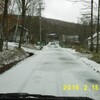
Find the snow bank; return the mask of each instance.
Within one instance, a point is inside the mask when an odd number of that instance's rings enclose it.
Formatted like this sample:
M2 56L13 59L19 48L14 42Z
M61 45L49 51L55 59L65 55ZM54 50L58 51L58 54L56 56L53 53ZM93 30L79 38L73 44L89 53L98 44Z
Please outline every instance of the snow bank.
M36 51L41 49L39 49L40 47L41 46L37 46L34 44L22 44L22 47L20 47L26 51L26 52L37 53L39 51ZM18 47L18 43L14 42L8 42L8 49L14 50L13 49L15 46ZM4 47L5 49L5 46Z
M62 49L67 50L65 51L69 52L75 55L77 59L81 60L83 62L93 69L94 71L100 74L100 64L96 63L96 62L89 59L87 58L89 58L93 55L91 54L86 54L80 53L75 51L75 49L67 48L68 49L64 48Z
M81 62L82 61L90 67L95 71L100 74L100 64L99 64L94 61L90 60L87 58L81 58Z
M0 52L0 67L4 67L2 66L9 64L13 62L22 60L29 56L29 54L28 54L22 49L19 50L18 48L14 48L13 50L5 50L2 52Z

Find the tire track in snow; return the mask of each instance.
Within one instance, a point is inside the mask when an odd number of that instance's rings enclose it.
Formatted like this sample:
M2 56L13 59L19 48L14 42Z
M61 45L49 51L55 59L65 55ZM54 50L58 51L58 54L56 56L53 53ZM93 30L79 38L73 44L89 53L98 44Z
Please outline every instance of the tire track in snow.
M35 69L34 67L30 74L26 79L22 85L17 91L17 92L22 91L23 91L25 87L28 83L31 78L37 69L41 67L40 64L41 63L35 63L37 64L33 66L35 66ZM45 59L44 60L42 55L38 60L39 61L43 62ZM44 53L41 54L44 55ZM42 60L41 61L41 59L42 59ZM33 62L34 64L34 61Z

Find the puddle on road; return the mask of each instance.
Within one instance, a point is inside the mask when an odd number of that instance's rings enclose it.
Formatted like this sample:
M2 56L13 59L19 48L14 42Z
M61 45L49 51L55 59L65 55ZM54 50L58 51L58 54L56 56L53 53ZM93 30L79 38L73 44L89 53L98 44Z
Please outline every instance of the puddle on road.
M94 79L88 79L87 81L93 84L100 84L100 82Z
M51 62L47 62L43 63L44 65L47 64L51 64Z
M60 56L64 56L61 52L57 52L53 55Z
M51 65L51 66L55 64L61 64L61 68L63 66L67 66L67 68L69 64L69 67L73 67L77 66L78 68L77 63L78 62L70 61L64 61L62 62L46 62L42 64L47 65Z
M64 62L60 63L56 62L52 63L48 62L46 62L42 65L45 65L40 68L39 69L39 70L46 71L46 72L49 71L53 72L56 71L67 71L65 72L69 71L68 72L76 69L78 66L74 64L70 65L72 64L70 63L65 64Z
M69 65L67 64L74 65L72 64L78 65L80 64L76 61L72 59L62 57L58 59L61 60L63 64Z
M61 60L72 61L73 59L62 57L58 58Z
M52 72L56 72L60 71L67 70L67 67L66 66L60 67L62 66L58 67L60 66L54 66L50 65L52 66L48 65L50 66L44 66L40 68L39 69L39 70L49 72L47 71Z
M71 61L67 61L65 62L64 63L64 64L73 66L73 67L77 66L78 67L77 63L78 64L79 63Z
M89 71L81 71L79 72L75 72L75 73L77 76L78 77L83 81L93 85L94 84L95 85L99 85L100 83L100 82L93 74L88 72Z
M88 72L84 71L78 71L74 73L77 74L75 75L82 77L86 77L84 78L91 76Z

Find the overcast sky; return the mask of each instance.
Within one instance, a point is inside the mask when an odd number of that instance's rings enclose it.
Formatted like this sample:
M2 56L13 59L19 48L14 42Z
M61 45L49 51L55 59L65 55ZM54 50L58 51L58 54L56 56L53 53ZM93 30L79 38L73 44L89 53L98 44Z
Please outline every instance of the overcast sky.
M82 4L78 3L73 3L66 0L44 0L45 4L45 10L43 12L43 16L46 17L56 19L62 20L70 22L75 22L75 24L78 20L78 17L80 17L80 14L81 10L80 10L82 6Z
M82 8L84 8L84 3L76 3L70 2L66 0L44 0L45 4L45 10L43 12L43 17L51 18L56 19L62 20L70 22L74 22L77 23L78 22L78 18L81 16ZM96 5L95 3L97 3L97 1L99 0L94 0L94 3L95 8L96 6L96 11L95 9L94 13L97 11L97 4ZM88 10L90 9L86 9L86 11L90 12ZM90 1L92 0L88 0L86 1Z

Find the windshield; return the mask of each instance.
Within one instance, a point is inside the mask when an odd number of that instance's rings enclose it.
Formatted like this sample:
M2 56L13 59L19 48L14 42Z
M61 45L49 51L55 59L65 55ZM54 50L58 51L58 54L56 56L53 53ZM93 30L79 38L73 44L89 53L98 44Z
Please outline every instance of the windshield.
M96 100L100 100L100 46L99 23L99 0L87 0L83 1L79 0L0 0L0 59L0 94L7 93L23 93L43 95L49 95L59 97L84 97L90 98Z

